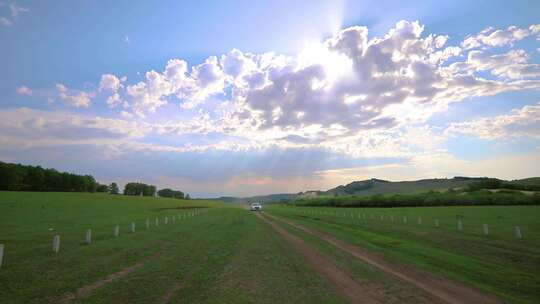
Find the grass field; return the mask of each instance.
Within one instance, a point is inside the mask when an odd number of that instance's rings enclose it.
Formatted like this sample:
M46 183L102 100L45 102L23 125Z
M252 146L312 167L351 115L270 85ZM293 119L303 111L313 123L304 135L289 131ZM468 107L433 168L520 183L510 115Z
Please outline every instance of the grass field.
M328 291L325 281L314 274L301 258L293 254L287 244L247 211L237 208L229 208L214 202L195 201L102 195L96 194L0 192L0 243L6 244L4 264L0 271L0 303L45 303L58 301L66 294L144 260L144 264L122 279L106 284L81 301L85 303L159 303L170 289L174 291L169 302L196 303L256 302L267 303L340 303L340 299ZM187 214L195 210L208 211L164 226L164 218ZM51 245L55 233L61 234L61 248L58 254L52 253ZM86 228L92 228L94 243L86 246L83 242ZM121 225L121 234L116 240L113 236L113 229L116 224ZM129 225L133 220L137 224L135 233L128 232ZM152 220L152 227L147 230L144 223L147 218ZM210 207L205 209L175 209L194 207ZM159 217L160 225L156 228L153 221Z
M0 275L0 303L343 303L348 302L335 289L330 280L322 275L285 239L263 221L244 209L213 201L183 200L73 193L0 192L0 244L5 244L5 253ZM271 206L264 213L331 234L337 238L379 254L385 258L449 277L497 294L510 303L538 303L540 286L536 271L540 266L540 234L539 207L464 207L359 209L291 207ZM281 226L356 280L382 296L387 303L431 303L430 298L422 291L358 260L328 244L289 225L276 221ZM60 253L52 253L52 239L55 234L61 235ZM520 225L524 238L518 241L512 232L515 225ZM90 245L84 243L86 229L92 229L93 241ZM456 217L462 218L464 230L459 232L456 228ZM490 236L484 236L481 229L483 223L489 224ZM119 238L114 238L113 229L117 225L121 226ZM131 222L136 222L136 230L133 234L128 229ZM434 219L440 219L440 228L433 225ZM152 223L148 230L145 225L147 218ZM417 217L422 217L422 225L417 224ZM406 215L407 225L401 221ZM163 224L166 216L169 224ZM156 217L160 224L155 226Z
M326 232L340 239L385 256L390 260L399 261L473 285L487 291L495 293L511 303L540 303L540 280L536 270L540 269L540 206L506 206L454 207L390 208L324 208L275 206L267 209L267 212L289 219L306 226ZM524 237L520 240L515 237L514 229L516 225L520 226ZM482 224L489 224L489 236L483 234ZM458 218L463 222L463 230L458 232L457 225ZM439 227L435 227L435 220L439 220ZM417 224L420 217L422 224Z

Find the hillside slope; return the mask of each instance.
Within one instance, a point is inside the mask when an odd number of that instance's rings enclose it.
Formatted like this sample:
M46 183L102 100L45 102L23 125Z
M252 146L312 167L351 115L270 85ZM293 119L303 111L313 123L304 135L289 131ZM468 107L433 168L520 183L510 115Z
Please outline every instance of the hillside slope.
M467 186L468 184L484 179L481 178L455 177L450 179L426 179L414 181L405 181L393 182L377 179L373 179L353 182L346 185L342 185L322 193L324 195L331 195L335 196L348 195L362 195L385 194L398 194L426 192L431 190L438 191L454 188L459 188Z

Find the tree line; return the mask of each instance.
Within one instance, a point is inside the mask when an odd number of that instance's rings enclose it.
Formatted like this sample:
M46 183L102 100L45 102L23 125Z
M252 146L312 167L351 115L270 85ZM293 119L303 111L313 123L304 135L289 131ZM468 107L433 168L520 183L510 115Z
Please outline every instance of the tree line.
M156 195L156 190L157 190L155 186L137 182L131 182L126 184L124 190L123 194L125 195L140 196L152 196L152 197Z
M126 184L124 190L123 195L142 196L156 196L156 193L160 197L168 198L185 199L190 199L189 194L185 194L181 191L177 190L173 190L168 188L162 189L156 192L157 189L156 186L138 182L131 182Z
M108 185L98 183L92 175L81 175L65 172L60 172L55 169L46 169L39 166L35 166L0 162L0 191L44 191L67 192L88 192L92 193L97 192L101 193L120 194L119 186L114 182ZM123 195L144 196L153 196L167 197L181 199L190 199L189 194L184 194L182 191L174 190L168 188L157 191L156 186L137 182L130 182L125 185Z
M540 185L536 184L526 184L513 181L507 181L501 180L494 178L486 178L486 179L476 182L469 184L468 189L470 191L474 191L484 189L508 189L512 190L533 191L540 191Z
M340 207L405 207L428 206L460 206L483 205L540 205L540 194L536 193L531 195L523 193L519 191L507 190L503 190L496 192L492 192L488 190L476 190L474 191L454 191L440 192L432 191L424 193L412 194L405 194L383 195L379 194L368 196L322 196L309 198L305 197L297 198L287 203L298 206L317 206Z
M97 182L93 176L89 175L79 175L66 172L60 172L54 169L45 169L40 166L33 166L0 162L0 190L17 191L47 191L70 192L114 192L118 193L118 187L114 182L110 185L103 185Z
M182 191L174 190L167 188L163 189L162 189L157 192L158 196L163 197L169 198L184 199L185 197L183 192ZM187 196L189 197L189 193Z

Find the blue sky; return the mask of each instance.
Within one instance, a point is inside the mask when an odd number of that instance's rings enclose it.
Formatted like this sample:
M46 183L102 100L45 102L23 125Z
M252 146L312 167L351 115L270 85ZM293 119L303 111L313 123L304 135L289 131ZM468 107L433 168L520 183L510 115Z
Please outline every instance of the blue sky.
M540 161L540 28L540 3L533 1L399 1L181 1L0 1L0 66L5 75L0 82L0 160L26 163L91 174L102 182L137 180L182 189L196 196L247 195L325 189L357 179L374 177L398 180L459 175L486 175L509 179L540 175L539 170L525 163Z

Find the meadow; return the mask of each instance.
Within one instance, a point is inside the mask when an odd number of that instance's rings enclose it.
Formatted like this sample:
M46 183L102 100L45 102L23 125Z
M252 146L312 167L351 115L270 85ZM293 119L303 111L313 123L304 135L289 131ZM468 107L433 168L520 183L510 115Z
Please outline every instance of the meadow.
M311 250L330 264L334 272L338 269L386 303L435 303L428 293L351 256L338 248L281 220L286 220L325 233L374 253L390 261L408 265L458 281L497 295L509 303L538 303L540 286L536 271L540 266L540 208L535 206L420 207L414 208L352 208L265 206L265 211L257 216L242 206L209 201L82 193L0 192L0 243L5 245L4 259L0 271L0 303L341 303L352 302L343 297L330 278L326 277L297 249ZM272 222L296 238L296 245L267 222ZM52 252L53 235L61 235L61 245L58 253ZM85 244L86 229L92 229L92 243ZM515 225L520 225L522 239L515 238ZM484 235L482 224L489 224L489 235ZM120 228L119 237L112 234L117 224ZM462 221L463 230L459 231L456 225L458 219ZM130 231L132 221L136 228L135 233Z
M510 303L540 303L540 278L536 275L540 265L540 206L487 206L441 207L375 208L295 207L280 205L265 209L269 213L329 234L339 239L384 256L390 260L410 265L457 280L496 294ZM515 226L519 226L523 237L518 239L515 233ZM484 234L483 224L488 224L488 235ZM463 230L458 230L458 221L461 221Z
M342 303L338 296L327 292L328 288L324 280L314 274L301 258L293 253L285 242L268 227L242 208L231 208L216 202L99 194L18 192L0 192L0 243L5 245L4 261L0 271L0 303L222 303L231 302L290 303ZM93 290L91 286L112 274L125 275ZM55 234L61 235L61 247L58 253L52 252L52 239ZM85 244L85 230L92 228L92 244ZM71 299L70 294L85 286L91 290L82 290L79 298ZM121 226L119 238L112 236L115 225ZM131 222L136 222L136 231L132 234L129 229ZM179 214L182 218L173 224L171 219ZM151 228L145 229L146 219L150 219ZM155 217L160 220L159 226L155 226ZM164 217L169 218L169 224L164 224Z

